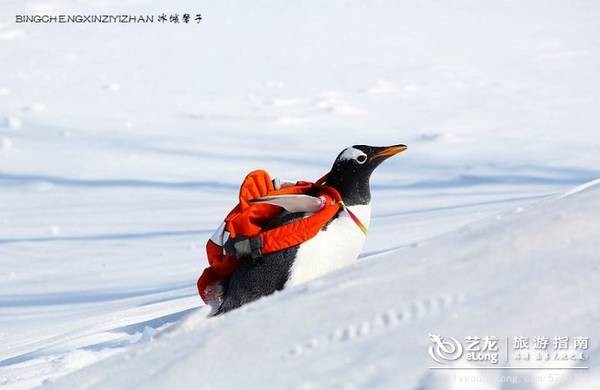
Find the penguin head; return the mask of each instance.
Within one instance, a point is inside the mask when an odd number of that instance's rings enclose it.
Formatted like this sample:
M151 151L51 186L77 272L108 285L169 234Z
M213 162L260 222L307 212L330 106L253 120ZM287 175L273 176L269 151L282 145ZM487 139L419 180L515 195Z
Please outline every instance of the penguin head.
M363 145L355 145L347 148L340 152L333 164L331 169L325 180L325 184L333 187L338 191L347 205L366 204L370 203L370 193L369 180L371 175L375 168L388 158L406 150L408 146L401 144L383 147Z

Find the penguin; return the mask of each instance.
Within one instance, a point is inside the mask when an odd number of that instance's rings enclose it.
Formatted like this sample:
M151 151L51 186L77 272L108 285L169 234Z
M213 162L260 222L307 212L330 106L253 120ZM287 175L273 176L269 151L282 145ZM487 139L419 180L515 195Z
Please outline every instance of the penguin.
M392 146L381 147L362 145L355 145L342 150L337 157L323 184L333 187L340 193L345 206L313 238L298 245L277 252L266 254L257 259L243 259L237 269L222 285L222 302L212 315L219 315L262 297L283 289L298 285L350 264L356 260L365 243L366 234L353 219L357 218L365 228L369 226L371 211L370 177L374 170L386 159L407 149L405 145L400 144ZM293 212L283 211L266 226L265 231L305 217L305 212Z

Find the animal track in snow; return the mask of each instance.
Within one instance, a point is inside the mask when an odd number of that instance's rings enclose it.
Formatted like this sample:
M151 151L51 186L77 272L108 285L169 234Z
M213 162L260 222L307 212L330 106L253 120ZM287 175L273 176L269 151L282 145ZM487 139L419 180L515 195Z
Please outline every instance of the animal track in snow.
M419 320L428 316L434 315L464 302L465 298L464 294L461 293L457 294L443 294L427 298L410 303L397 309L392 308L377 314L373 317L362 321L356 324L350 324L342 328L336 329L325 336L320 338L313 338L306 342L295 346L289 350L286 355L288 357L294 357L321 348L329 344L351 341L361 339L388 328L391 328Z

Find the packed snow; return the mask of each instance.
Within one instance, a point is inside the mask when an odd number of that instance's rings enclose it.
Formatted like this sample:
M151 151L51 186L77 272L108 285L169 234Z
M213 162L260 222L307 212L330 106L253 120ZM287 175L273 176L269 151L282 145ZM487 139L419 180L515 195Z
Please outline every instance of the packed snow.
M600 40L600 4L592 1L347 1L161 2L157 0L5 0L0 5L0 389L154 388L391 389L600 389L599 354L600 188ZM367 243L356 264L270 296L214 319L197 295L195 283L206 263L203 245L236 200L238 186L246 173L259 167L285 179L318 179L343 148L360 143L376 145L408 144L408 151L386 161L372 176L372 218ZM591 339L586 362L562 362L552 370L484 369L455 362L455 370L430 369L430 333L461 339L470 336L585 336ZM203 14L200 24L16 24L15 14L155 14ZM588 369L565 369L582 364Z

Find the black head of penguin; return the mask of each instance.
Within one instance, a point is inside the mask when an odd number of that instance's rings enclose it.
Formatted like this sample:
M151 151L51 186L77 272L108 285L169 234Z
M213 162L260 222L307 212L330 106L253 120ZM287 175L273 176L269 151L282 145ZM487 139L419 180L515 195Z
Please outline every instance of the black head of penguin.
M337 157L325 181L326 184L336 189L342 197L347 206L357 205L368 204L371 198L370 191L369 180L372 173L384 160L407 149L403 144L382 147L363 145L354 145L343 150Z

